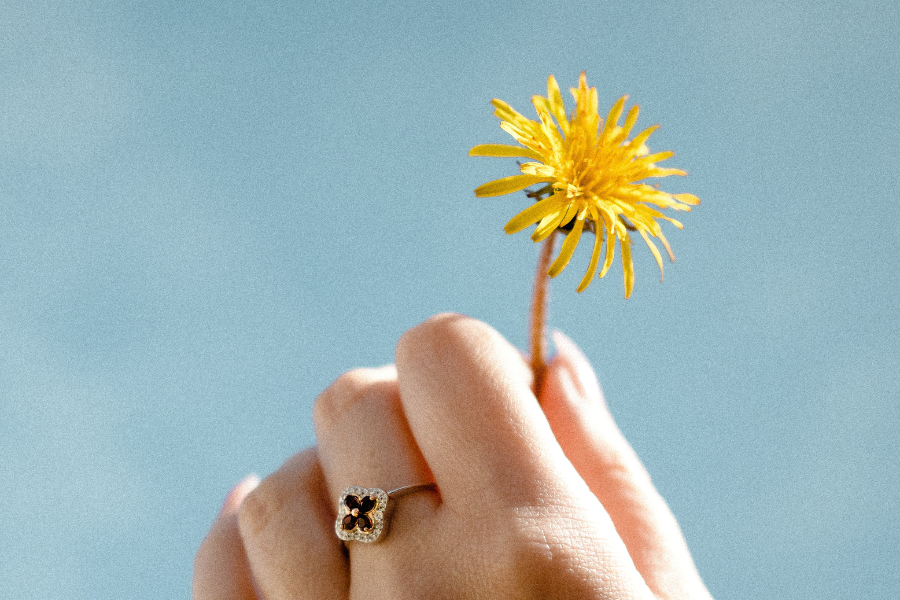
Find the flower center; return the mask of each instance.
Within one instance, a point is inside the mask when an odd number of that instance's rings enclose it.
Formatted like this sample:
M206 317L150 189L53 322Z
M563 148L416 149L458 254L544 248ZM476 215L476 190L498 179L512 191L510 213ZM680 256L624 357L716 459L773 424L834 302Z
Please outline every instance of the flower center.
M358 517L359 515L359 509L357 508L353 508L350 512L350 514L354 517Z

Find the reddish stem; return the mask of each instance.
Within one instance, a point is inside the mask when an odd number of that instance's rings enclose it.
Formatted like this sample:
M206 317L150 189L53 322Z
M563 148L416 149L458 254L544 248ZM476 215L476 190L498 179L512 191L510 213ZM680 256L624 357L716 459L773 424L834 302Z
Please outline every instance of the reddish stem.
M538 261L534 284L530 317L530 340L531 362L534 378L533 392L539 399L546 372L546 337L545 332L550 278L547 274L555 243L556 231L553 231L545 241L541 249Z

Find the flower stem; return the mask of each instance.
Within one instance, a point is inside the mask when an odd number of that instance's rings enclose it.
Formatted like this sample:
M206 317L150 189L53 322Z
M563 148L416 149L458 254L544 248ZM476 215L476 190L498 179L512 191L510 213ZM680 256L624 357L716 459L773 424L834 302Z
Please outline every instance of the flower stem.
M539 399L546 371L546 337L545 332L550 278L547 274L555 243L556 231L553 231L545 241L541 249L535 277L530 315L530 339L531 365L534 377L533 391Z

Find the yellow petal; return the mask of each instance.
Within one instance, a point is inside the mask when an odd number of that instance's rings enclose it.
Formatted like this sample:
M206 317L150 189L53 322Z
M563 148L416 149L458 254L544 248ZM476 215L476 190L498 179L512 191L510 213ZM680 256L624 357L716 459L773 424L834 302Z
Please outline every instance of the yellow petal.
M645 163L654 163L663 161L674 156L674 152L670 151L664 151L645 156L641 158L641 161Z
M553 179L556 174L556 170L554 167L540 163L531 162L527 163L521 164L520 169L523 174L531 175Z
M568 207L566 213L560 221L558 227L564 227L577 215L578 211L578 206L573 201Z
M550 107L549 101L545 98L536 94L535 96L532 96L532 102L535 108L539 115L542 113L552 116L552 111Z
M657 235L663 244L667 252L671 262L675 262L675 257L667 240L660 230Z
M567 212L568 207L567 205L557 213L552 213L543 219L532 234L531 239L535 242L539 242L543 240L559 227L561 221Z
M580 239L584 225L584 218L578 218L575 223L572 230L568 234L565 239L561 248L560 253L550 267L548 274L551 277L556 277L567 266Z
M615 127L618 126L618 121L624 108L624 104L628 97L627 94L618 100L611 108L608 114L604 129L603 135L608 136Z
M655 125L646 129L633 139L628 146L639 154L644 154L647 152L641 152L641 148L646 149L644 142L649 138L652 133L660 127L659 125Z
M596 272L603 245L603 230L598 223L596 223L595 238L593 250L588 268L577 288L577 292L582 292L588 287L593 280L593 277Z
M622 251L622 258L625 292L625 299L629 298L632 292L634 283L634 270L631 251L631 242L630 238L626 233L625 237L620 240L620 244Z
M566 207L564 206L558 210L560 211L554 211L542 219L537 225L531 233L531 242L539 242L545 238L558 226L560 217L566 213Z
M660 271L661 277L660 281L662 282L664 275L664 269L661 255L658 249L647 234L643 229L639 229L639 232L650 249L658 265Z
M577 88L569 88L570 93L576 101L575 115L577 116L580 112L578 103L582 98L586 98L588 93L588 87L586 81L586 72L583 70L579 78L579 83Z
M474 190L477 197L489 197L498 196L520 191L533 184L552 181L550 178L530 175L515 175L485 183Z
M665 177L674 175L681 176L686 176L687 172L683 170L675 168L662 168L655 167L648 169L644 175L644 177Z
M540 113L541 123L540 128L543 138L547 140L554 154L559 155L564 154L564 147L565 143L552 119L548 113Z
M615 241L617 236L614 230L613 219L615 218L604 214L604 222L606 229L606 237L605 258L604 263L598 276L598 278L603 278L611 266L615 252Z
M502 144L484 144L473 147L469 152L469 156L502 157L523 157L530 158L534 160L543 161L544 159L541 155L533 150L519 146L506 145Z
M504 231L508 234L516 233L558 211L562 211L564 207L557 201L551 197L536 203L530 206L513 217L504 227Z
M535 151L540 153L542 149L551 147L549 143L538 125L529 132L525 132L508 122L504 121L500 126L503 130L510 134L518 143Z
M529 121L529 119L514 109L507 103L499 99L492 100L492 104L495 108L495 115L499 118L509 121Z
M623 140L628 136L636 121L638 117L639 113L639 108L636 104L630 109L625 122L621 130L621 135Z
M568 136L568 121L566 117L564 104L560 89L553 75L550 75L548 79L548 94L547 99L549 103L550 111L553 115L562 129L564 134Z
M586 109L586 119L584 120L586 133L594 137L596 137L599 118L598 109L598 98L596 88L591 87L588 94L588 105Z
M673 195L677 200L686 204L693 205L699 205L701 201L698 197L692 194L684 193L680 194L675 194Z

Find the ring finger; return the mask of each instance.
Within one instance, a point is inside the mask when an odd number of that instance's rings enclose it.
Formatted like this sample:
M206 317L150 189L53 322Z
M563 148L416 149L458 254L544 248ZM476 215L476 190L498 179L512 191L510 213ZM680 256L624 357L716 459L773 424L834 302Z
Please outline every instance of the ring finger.
M336 509L344 491L353 486L369 489L378 488L385 492L406 486L431 482L432 476L411 432L401 406L395 368L389 366L376 369L358 369L341 375L315 402L314 419L322 469ZM437 491L421 491L401 498L390 497L384 520L384 529L375 544L347 541L350 554L351 583L365 581L366 593L373 594L374 587L391 585L390 572L402 573L404 565L422 551L424 542L419 535L421 524L431 522L440 503ZM364 492L356 491L357 500L351 499L342 513L354 513L342 515L343 531L358 538L375 537L381 506L372 507Z

